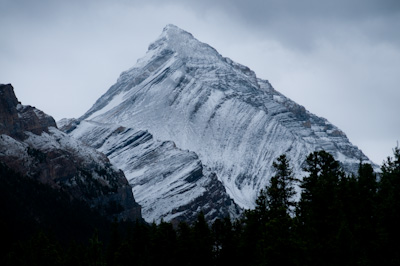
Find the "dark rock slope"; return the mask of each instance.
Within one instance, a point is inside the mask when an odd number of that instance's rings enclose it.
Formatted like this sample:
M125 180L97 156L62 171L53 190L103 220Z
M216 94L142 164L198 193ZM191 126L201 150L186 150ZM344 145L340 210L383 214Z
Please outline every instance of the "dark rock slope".
M126 179L123 172L114 167L105 155L83 144L57 129L54 119L34 107L22 105L17 99L12 86L8 85L0 85L0 162L8 167L21 174L49 185L53 188L67 192L70 197L85 201L88 205L99 210L103 214L112 219L132 220L141 219L141 207L135 202L131 188Z

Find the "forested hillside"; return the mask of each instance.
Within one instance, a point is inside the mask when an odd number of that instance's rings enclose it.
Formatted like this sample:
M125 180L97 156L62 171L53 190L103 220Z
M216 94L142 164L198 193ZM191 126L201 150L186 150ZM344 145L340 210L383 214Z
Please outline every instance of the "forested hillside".
M400 265L400 230L398 225L400 218L400 149L396 147L393 157L389 157L383 164L378 176L370 165L360 163L358 174L349 176L342 171L340 165L329 153L322 151L310 153L303 168L306 174L302 180L295 180L290 164L285 154L276 159L273 165L275 173L268 185L259 193L255 209L246 211L242 218L234 221L228 217L216 220L213 224L207 224L201 212L197 221L190 225L183 223L176 226L165 222L157 224L107 222L95 214L83 211L83 207L65 199L44 186L17 175L2 165L1 171L2 239L7 248L2 249L2 265L282 265ZM296 196L296 185L301 186L301 194Z

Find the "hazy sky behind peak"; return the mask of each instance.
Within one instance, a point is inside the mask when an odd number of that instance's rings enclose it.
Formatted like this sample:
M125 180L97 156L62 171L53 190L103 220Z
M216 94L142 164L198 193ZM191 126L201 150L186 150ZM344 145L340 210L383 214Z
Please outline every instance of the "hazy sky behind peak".
M157 38L166 24L172 23L190 32L198 39L216 48L221 54L253 69L258 77L269 80L274 88L316 114L326 118L345 132L352 143L358 146L374 161L379 164L392 153L392 149L400 138L400 32L400 0L338 0L334 1L308 0L303 1L291 0L212 0L195 1L173 0L166 1L156 0L139 1L119 0L108 1L104 0L59 1L55 0L0 0L0 83L12 83L18 97L23 104L33 105L58 119L66 117L80 117L115 82L121 72L133 66L139 58L144 56L149 44Z

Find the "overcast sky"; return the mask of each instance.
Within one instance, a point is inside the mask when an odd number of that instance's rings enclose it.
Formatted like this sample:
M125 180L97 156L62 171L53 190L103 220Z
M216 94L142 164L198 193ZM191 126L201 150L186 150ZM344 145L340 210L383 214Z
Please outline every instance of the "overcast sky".
M172 23L191 33L198 39L216 48L221 54L249 67L255 71L258 77L269 80L274 88L316 114L326 118L345 132L352 143L358 146L375 162L379 164L391 154L400 136L400 1L396 0L301 0L210 0L194 1L172 0L168 1L154 0L139 1L117 0L110 1L100 0L59 1L55 0L0 0L0 83L12 83L20 101L24 104L33 105L51 115L57 120L66 117L80 117L115 82L121 72L133 66L139 58L144 56L149 44L157 38L166 24Z

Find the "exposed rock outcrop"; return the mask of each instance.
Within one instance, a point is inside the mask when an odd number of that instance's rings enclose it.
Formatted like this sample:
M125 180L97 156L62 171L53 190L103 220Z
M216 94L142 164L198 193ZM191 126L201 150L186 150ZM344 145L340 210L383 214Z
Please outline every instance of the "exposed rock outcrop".
M24 132L27 131L39 135L43 132L48 132L48 127L57 127L55 121L52 117L33 107L21 105L15 96L13 88L11 84L4 85L0 84L0 134L6 134L21 139L25 137Z
M57 129L54 119L36 108L29 106L25 106L18 102L11 85L0 85L0 161L18 173L38 180L49 185L53 188L65 191L73 198L83 200L111 219L116 218L124 220L132 220L141 219L141 208L135 201L130 187L122 171L114 167L105 155L83 144Z

